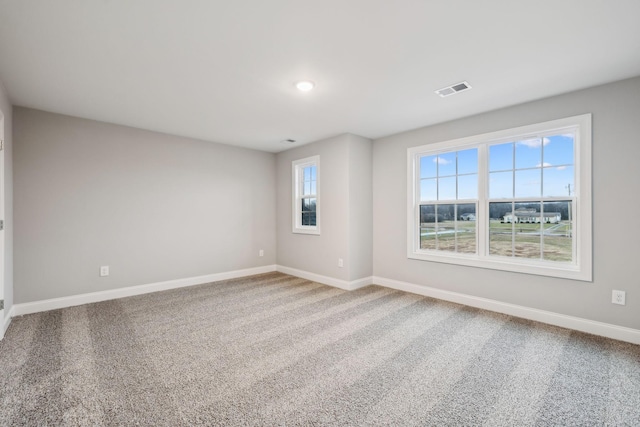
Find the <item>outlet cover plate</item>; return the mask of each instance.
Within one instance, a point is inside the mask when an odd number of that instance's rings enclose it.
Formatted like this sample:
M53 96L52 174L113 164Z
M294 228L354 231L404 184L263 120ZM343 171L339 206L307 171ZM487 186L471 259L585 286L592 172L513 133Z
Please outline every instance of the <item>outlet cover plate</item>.
M613 290L612 293L612 302L613 304L624 305L626 304L626 293L625 291L617 290Z

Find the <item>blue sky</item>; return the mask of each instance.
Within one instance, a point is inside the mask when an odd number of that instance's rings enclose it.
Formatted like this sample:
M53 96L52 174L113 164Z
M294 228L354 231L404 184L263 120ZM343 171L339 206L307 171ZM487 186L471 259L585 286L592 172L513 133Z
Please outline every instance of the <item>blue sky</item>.
M316 186L316 166L310 166L304 168L303 183L304 184L303 191L303 195L315 195L317 191Z
M456 164L458 172L458 195L457 199L473 199L477 198L477 191L478 183L477 179L478 163L478 149L471 149L431 156L422 157L420 162L421 188L421 200L435 200L438 196L437 190L439 190L439 200L456 200Z
M573 164L574 136L569 134L551 136L493 145L489 146L489 186L490 198L537 197L568 196L570 187L574 195L574 169ZM477 148L431 156L425 156L420 159L421 200L448 200L477 198L477 169L478 159ZM456 165L457 170L458 194L456 198Z
M511 143L492 145L489 149L489 160L490 180L489 184L490 198L567 196L569 195L569 184L573 194L574 188L574 172L573 163L574 141L573 135L556 135L547 137L524 140Z

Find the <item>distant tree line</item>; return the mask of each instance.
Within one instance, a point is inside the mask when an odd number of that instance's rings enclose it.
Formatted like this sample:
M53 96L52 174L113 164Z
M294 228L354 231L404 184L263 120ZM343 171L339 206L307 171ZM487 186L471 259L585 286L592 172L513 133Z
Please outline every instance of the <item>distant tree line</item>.
M420 205L420 222L423 223L450 221L456 218L460 219L463 214L469 213L476 214L476 208L474 204L461 204L457 205L457 213L455 204L444 204L442 205ZM560 202L548 202L544 203L544 208L545 212L557 212L561 214L561 220L569 220L569 213L570 201L562 201ZM512 212L512 204L508 202L489 203L489 216L493 219L501 219L507 214ZM515 203L515 209L530 209L540 213L541 208L540 203Z

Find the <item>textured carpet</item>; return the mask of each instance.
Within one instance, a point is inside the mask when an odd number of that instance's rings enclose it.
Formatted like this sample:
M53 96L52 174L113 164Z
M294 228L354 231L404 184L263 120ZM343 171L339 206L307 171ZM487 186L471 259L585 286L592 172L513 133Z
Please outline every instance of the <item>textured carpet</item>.
M640 425L640 347L511 317L375 286L348 292L278 273L262 275L35 314L15 318L0 345L0 425L143 425L164 426L197 425L331 425L454 426Z

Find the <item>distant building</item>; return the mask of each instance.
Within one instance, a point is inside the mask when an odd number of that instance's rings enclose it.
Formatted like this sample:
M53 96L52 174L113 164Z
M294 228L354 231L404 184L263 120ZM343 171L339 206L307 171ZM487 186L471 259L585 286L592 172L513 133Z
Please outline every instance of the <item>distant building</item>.
M460 220L467 221L474 221L476 220L476 216L475 213L465 213L460 216Z
M561 213L557 212L543 212L545 213L538 212L534 209L524 208L520 208L511 213L507 213L504 217L502 222L507 223L558 223L561 219Z

